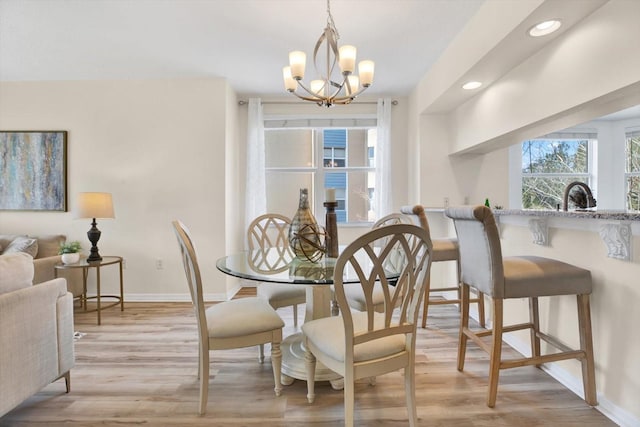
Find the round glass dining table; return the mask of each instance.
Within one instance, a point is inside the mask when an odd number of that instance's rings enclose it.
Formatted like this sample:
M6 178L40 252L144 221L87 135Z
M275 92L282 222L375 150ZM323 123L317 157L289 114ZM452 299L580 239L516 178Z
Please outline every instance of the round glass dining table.
M305 286L306 292L306 300L305 321L331 316L331 306L332 294L330 285L334 283L334 270L336 258L323 257L315 262L297 258L289 248L273 247L257 250L240 252L220 258L215 265L223 273L240 278L257 281L289 284L293 286ZM295 378L306 380L306 373L304 361L305 350L302 332L287 336L283 341L281 347L283 353L282 372L282 383L289 386ZM330 381L333 389L341 389L343 385L342 379L339 375L318 363L315 376L316 381ZM344 268L343 283L358 283L359 279L355 271L349 268ZM388 277L394 276L393 271L389 271Z

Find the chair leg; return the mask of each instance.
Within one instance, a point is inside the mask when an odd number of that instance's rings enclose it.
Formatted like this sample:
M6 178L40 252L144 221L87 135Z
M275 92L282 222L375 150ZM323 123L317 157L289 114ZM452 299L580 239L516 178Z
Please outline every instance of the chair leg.
M484 295L482 292L478 291L477 290L478 304L479 323L482 328L486 328L486 317L485 312Z
M417 425L417 411L415 399L415 372L414 365L415 361L413 359L409 365L405 367L404 371L405 381L405 389L409 422L409 426L413 427Z
M585 358L581 359L585 400L590 406L597 406L597 398L595 378L595 368L592 335L590 309L590 302L589 295L577 295L579 327L580 333L580 344L581 348L585 353Z
M344 383L344 401L345 423L345 427L352 427L354 424L354 417L355 395L355 386L354 381L353 370L347 367L345 374Z
M540 356L541 352L540 339L538 335L539 330L539 314L538 297L530 297L529 300L529 311L530 321L533 327L530 331L532 357L536 357ZM540 368L541 364L537 364L536 367Z
M295 304L293 306L294 327L296 327L297 329L298 323L298 306L299 305Z
M199 369L200 373L199 377L200 379L200 394L199 411L199 415L205 415L208 398L209 367L209 353L208 348L200 353L200 365ZM201 351L203 347L201 346Z
M67 371L64 375L65 381L66 393L69 393L71 384L70 383L71 379L70 378L70 371Z
M425 292L423 305L422 328L426 328L429 304L430 292L430 271L428 276L427 279L425 287Z
M264 361L265 356L264 355L264 344L260 344L259 347L259 363L263 363Z
M282 390L281 377L282 353L280 347L280 342L272 341L271 346L271 357L272 367L274 378L274 382L275 386L274 389L276 396L280 396Z
M487 406L493 409L496 401L500 367L501 363L502 337L503 331L503 299L493 298L493 325L492 342L490 358L489 383L487 398Z
M469 309L470 289L468 285L463 283L462 285L461 300L461 308L459 338L457 360L457 367L458 371L463 371L464 367L467 341L468 338L464 331L469 325Z
M305 362L307 381L307 390L308 388L307 398L309 403L313 403L315 398L315 379L316 359L312 352L308 348L307 344L307 349L305 355Z

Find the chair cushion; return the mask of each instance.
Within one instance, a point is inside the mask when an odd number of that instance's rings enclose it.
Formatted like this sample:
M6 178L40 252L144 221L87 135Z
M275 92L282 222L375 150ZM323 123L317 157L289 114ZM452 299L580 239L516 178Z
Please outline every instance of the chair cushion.
M590 271L557 260L533 256L503 257L505 288L504 298L516 298L542 296L588 294L592 293L592 283Z
M38 251L38 243L37 239L23 236L19 236L12 240L2 253L5 255L12 253L23 252L28 254L34 259Z
M219 303L207 308L206 313L208 331L211 338L227 338L246 335L274 330L284 327L284 323L272 307L265 300L257 298L242 298L240 299L227 301Z
M361 284L359 283L348 283L343 285L346 297L351 307L359 311L366 311L366 307L364 295ZM374 284L372 297L373 303L376 307L375 311L383 311L384 295L382 285L379 281ZM390 291L392 295L396 288L392 288Z
M308 340L330 357L341 362L345 362L345 334L343 321L341 316L333 316L309 321L302 325L302 330ZM357 345L354 349L354 362L360 362L396 354L406 349L406 339L404 334L397 334ZM354 335L367 330L367 312L352 312L354 328ZM380 329L384 321L384 315L380 313L375 313L374 322L375 327Z
M305 286L288 284L266 283L261 283L257 289L257 295L260 297L265 299L270 302L277 300L299 299L299 303L305 303L306 291Z
M23 252L18 252L0 256L0 294L32 286L34 274L33 258L30 255Z
M438 239L432 239L433 251L432 262L457 260L459 257L458 241L454 238L442 238Z

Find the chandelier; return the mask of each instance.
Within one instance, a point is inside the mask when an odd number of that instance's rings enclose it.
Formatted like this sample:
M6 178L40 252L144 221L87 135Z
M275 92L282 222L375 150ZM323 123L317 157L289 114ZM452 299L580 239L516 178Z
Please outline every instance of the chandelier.
M361 93L372 84L374 72L374 62L369 60L363 60L358 65L359 76L354 74L356 59L356 47L349 45L345 45L339 48L337 43L339 36L330 9L330 0L327 0L327 25L322 34L316 43L313 53L313 59L316 72L320 78L312 81L307 85L303 82L306 62L306 54L301 51L293 51L289 53L289 66L283 68L283 76L286 90L301 99L314 102L321 106L330 107L335 104L349 104ZM323 44L325 44L326 58L318 57Z

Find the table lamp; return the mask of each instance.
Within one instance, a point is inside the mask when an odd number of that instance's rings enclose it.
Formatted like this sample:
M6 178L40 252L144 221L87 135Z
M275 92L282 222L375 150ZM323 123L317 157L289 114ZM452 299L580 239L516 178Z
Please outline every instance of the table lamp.
M104 219L115 218L111 193L95 192L83 192L78 194L76 202L75 217L77 219L92 218L91 228L87 233L88 238L92 245L89 256L86 261L90 262L103 260L99 254L97 244L101 234L100 230L96 226L96 218Z

